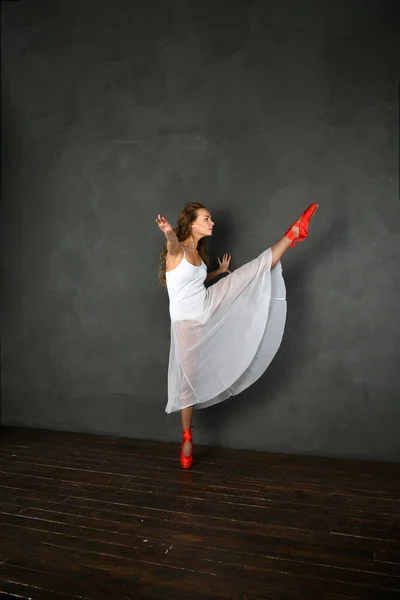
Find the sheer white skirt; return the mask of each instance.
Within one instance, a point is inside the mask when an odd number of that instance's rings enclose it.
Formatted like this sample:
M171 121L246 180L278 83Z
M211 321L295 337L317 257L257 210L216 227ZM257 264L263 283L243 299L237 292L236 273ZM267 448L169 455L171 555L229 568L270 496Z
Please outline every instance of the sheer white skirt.
M282 340L286 317L286 291L280 262L271 270L272 252L270 247L256 258L222 279L193 299L193 312L183 319L171 319L171 340L168 375L168 400L166 412L170 413L194 405L197 409L213 405L241 392L257 380L264 372L274 357Z

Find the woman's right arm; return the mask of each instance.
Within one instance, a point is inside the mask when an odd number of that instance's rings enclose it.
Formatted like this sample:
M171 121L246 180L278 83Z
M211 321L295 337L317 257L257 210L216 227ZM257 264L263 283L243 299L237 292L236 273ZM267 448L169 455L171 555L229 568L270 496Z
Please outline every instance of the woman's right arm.
M168 221L162 216L158 215L156 221L161 231L164 233L167 240L167 251L169 255L176 256L181 252L181 246L176 235Z

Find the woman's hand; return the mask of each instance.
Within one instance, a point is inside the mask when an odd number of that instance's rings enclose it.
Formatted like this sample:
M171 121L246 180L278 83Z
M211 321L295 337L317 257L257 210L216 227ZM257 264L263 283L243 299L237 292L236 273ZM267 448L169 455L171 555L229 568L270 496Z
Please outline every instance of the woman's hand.
M165 234L167 241L167 250L168 254L175 256L180 252L182 252L177 236L175 232L167 220L163 216L157 215L156 221L161 231Z
M156 221L160 229L166 236L172 232L172 228L168 221L163 217L159 215L158 215L156 219Z
M227 254L224 254L221 261L218 257L219 267L218 271L221 273L231 273L229 269L229 267L231 259L231 255Z

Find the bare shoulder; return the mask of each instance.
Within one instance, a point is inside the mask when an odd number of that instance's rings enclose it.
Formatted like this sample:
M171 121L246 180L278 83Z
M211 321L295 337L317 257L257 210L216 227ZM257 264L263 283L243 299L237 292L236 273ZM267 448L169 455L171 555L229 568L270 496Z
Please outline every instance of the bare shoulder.
M183 258L184 255L182 247L180 244L174 245L167 244L166 267L166 271L170 271L177 267Z

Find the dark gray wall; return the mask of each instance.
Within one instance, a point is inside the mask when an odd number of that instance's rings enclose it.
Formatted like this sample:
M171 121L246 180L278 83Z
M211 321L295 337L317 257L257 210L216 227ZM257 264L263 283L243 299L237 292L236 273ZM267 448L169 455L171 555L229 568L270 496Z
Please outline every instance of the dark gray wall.
M167 296L157 285L158 254L163 241L154 220L158 211L173 221L186 200L203 201L217 222L210 253L231 251L235 268L275 241L312 200L321 204L309 239L285 256L284 267L288 292L288 322L283 344L271 367L258 382L239 397L196 414L196 442L237 447L394 460L400 459L399 323L400 204L398 194L398 3L373 0L303 1L161 0L67 1L2 3L2 150L1 261L2 423L167 440L179 440L179 417L165 415L169 328Z

